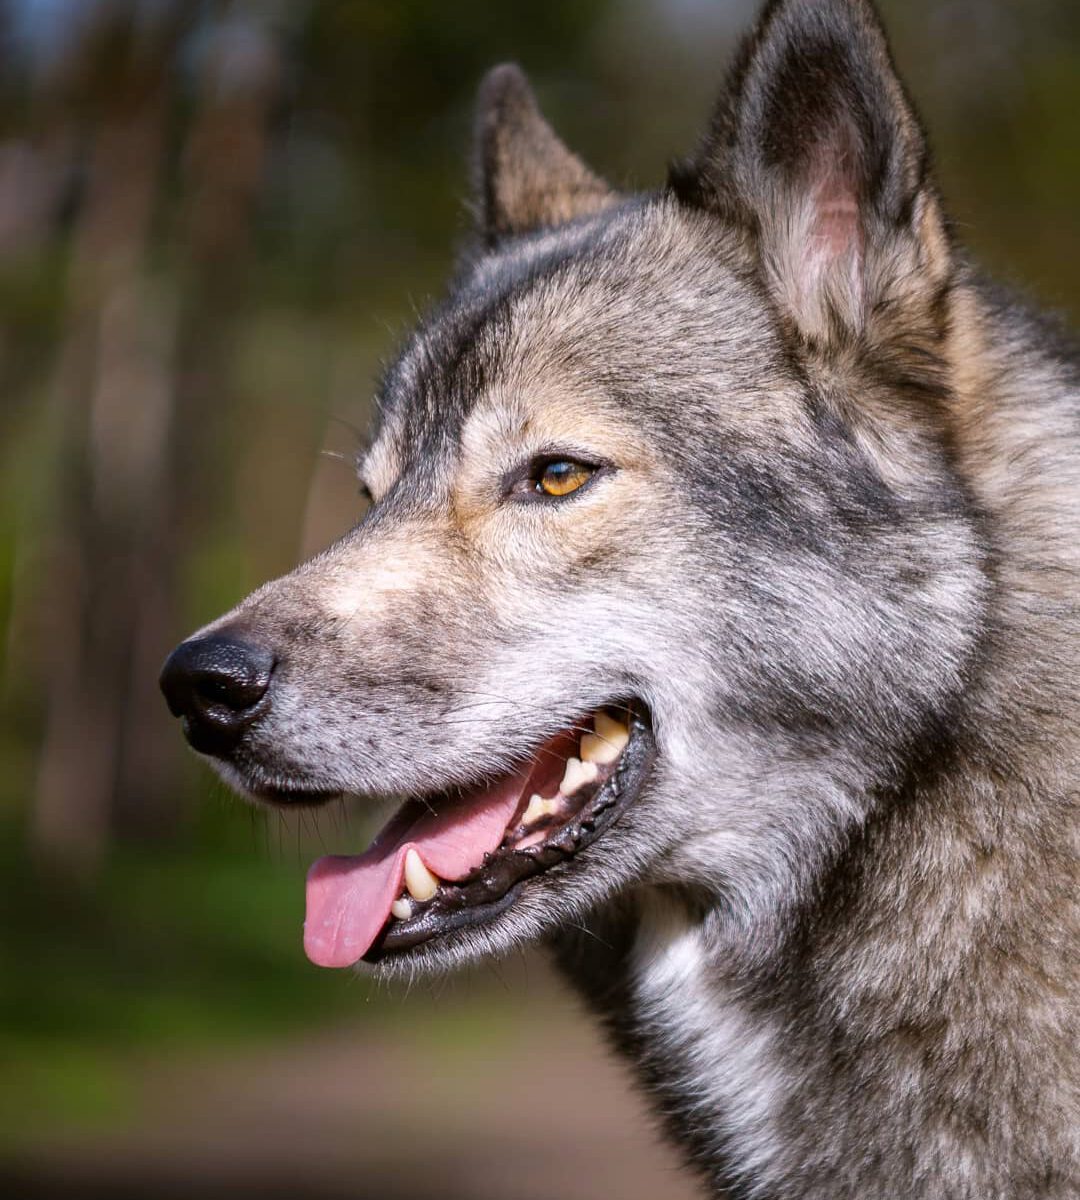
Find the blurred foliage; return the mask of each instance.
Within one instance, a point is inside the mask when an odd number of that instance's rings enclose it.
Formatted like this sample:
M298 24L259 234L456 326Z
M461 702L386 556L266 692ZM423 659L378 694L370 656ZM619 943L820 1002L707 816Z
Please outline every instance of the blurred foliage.
M467 150L474 85L487 65L515 57L532 73L543 104L570 142L621 184L658 185L668 159L692 147L737 34L752 16L751 0L556 0L518 5L359 0L0 0L0 608L0 864L8 885L0 930L2 1050L30 1091L58 1117L123 1103L93 1055L122 1046L268 1033L351 1009L358 991L304 966L299 948L302 865L253 848L248 811L214 798L208 774L189 760L156 692L156 669L176 639L350 525L360 510L349 463L378 364L445 275L467 220ZM902 68L928 122L960 233L990 268L1030 285L1045 302L1080 314L1080 137L1080 8L1070 0L882 0ZM304 822L287 830L302 862L321 835ZM359 830L321 833L355 847Z
M132 1102L123 1067L133 1054L149 1046L179 1053L192 1044L231 1045L276 1035L317 1019L340 1019L372 994L367 986L348 988L342 979L315 979L296 954L297 924L295 864L270 871L259 861L119 849L90 897L61 889L45 889L9 848L5 862L4 936L0 956L0 1051L11 1087L0 1090L0 1125L6 1137L20 1137L56 1121L99 1122L125 1118Z

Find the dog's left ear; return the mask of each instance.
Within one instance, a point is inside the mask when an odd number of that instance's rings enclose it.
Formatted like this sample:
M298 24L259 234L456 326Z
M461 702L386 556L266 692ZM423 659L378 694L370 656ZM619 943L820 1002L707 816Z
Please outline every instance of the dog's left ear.
M807 338L820 339L864 331L875 315L930 302L949 272L950 247L938 198L929 177L927 143L896 73L881 24L869 0L772 0L737 59L728 88L696 159L672 170L671 187L689 203L716 208L755 234L764 275L779 306Z
M504 237L559 225L578 217L598 212L616 202L616 193L565 146L542 116L524 73L513 63L492 68L481 84L477 102L474 173L480 231L489 246Z

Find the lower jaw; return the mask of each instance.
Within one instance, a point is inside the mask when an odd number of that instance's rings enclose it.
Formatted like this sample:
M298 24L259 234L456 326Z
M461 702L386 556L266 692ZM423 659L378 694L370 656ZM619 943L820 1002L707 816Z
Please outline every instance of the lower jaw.
M366 963L377 963L396 955L403 955L431 941L468 928L490 923L509 910L538 875L559 869L600 838L636 800L652 768L657 749L647 714L637 705L630 706L630 738L609 778L575 815L537 844L525 846L503 845L467 878L456 883L443 882L436 893L409 920L390 920L364 956Z

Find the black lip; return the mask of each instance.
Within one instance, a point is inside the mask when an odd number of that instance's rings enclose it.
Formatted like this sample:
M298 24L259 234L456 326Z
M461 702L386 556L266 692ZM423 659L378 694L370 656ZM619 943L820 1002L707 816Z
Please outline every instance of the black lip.
M285 808L296 808L319 807L342 797L342 791L279 787L248 788L252 795L263 801Z
M631 736L614 773L568 824L564 824L546 841L523 849L502 847L486 857L484 863L462 882L443 884L417 915L406 921L390 919L363 959L370 964L455 930L487 922L508 909L519 895L527 880L571 858L605 833L637 797L656 757L656 744L649 720L636 706L631 709Z

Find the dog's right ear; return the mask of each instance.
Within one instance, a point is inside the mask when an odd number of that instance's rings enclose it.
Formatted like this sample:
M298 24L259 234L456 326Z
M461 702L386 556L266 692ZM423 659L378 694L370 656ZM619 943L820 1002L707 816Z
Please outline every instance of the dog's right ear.
M565 146L542 116L524 73L514 63L495 67L483 78L478 97L476 118L474 184L480 231L489 247L504 237L553 226L600 211L617 201L616 193Z
M766 282L780 308L806 337L824 340L866 331L872 325L906 314L908 333L915 315L931 321L950 269L951 251L940 203L930 175L928 150L920 126L893 65L885 34L871 0L769 0L755 32L745 43L696 159L672 172L674 193L691 204L720 211L754 236Z

